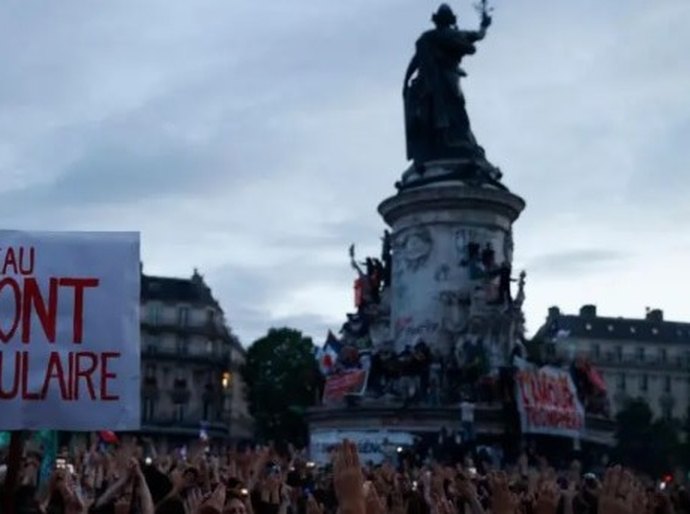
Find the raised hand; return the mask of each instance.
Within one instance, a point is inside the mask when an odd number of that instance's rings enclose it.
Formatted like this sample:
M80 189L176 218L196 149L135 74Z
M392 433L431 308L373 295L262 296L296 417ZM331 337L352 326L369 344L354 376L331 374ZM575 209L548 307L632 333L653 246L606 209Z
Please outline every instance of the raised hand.
M334 485L335 493L339 503L340 509L343 514L366 514L366 509L363 488L363 477L357 447L346 439L337 449L334 461Z
M306 514L324 514L324 510L322 506L318 504L316 500L313 495L309 494L306 505Z
M489 484L491 492L491 510L492 514L515 514L519 503L517 496L511 492L508 483L505 473L499 472L489 474Z
M377 492L375 486L370 482L368 482L364 484L366 514L387 514L387 509Z
M202 504L203 499L201 491L197 488L192 488L188 493L184 501L184 506L185 514L197 514L199 508Z
M598 506L598 510L599 514L632 514L634 505L633 500L637 497L634 493L633 480L632 475L627 471L618 466L617 467L607 470L599 497Z
M554 481L548 480L543 483L540 489L538 497L535 506L535 514L556 514L561 495L561 494L557 485Z
M224 507L227 493L226 486L223 484L219 484L208 499L204 503L203 501L203 506L207 506L215 509L219 512L222 512Z

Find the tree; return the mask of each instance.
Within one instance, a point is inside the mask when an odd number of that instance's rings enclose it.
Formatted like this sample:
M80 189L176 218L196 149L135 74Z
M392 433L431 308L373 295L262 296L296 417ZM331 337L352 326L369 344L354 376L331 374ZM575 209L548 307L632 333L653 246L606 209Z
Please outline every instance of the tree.
M653 422L653 414L647 403L641 399L630 400L626 407L617 414L617 426L616 435L617 443L615 454L617 461L621 464L650 474L657 477L669 472L677 462L681 448L678 431L673 422L660 419Z
M301 332L288 328L272 329L268 331L267 335L254 342L247 351L246 361L242 373L248 389L248 399L250 410L254 418L258 436L265 441L286 442L302 445L307 443L308 429L304 415L306 408L314 404L319 384L320 376L314 354L314 346L311 339L303 336Z

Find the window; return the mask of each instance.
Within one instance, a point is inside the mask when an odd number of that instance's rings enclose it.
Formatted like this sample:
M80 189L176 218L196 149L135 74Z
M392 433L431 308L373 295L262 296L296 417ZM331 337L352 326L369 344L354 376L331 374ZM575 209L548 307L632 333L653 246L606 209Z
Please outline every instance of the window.
M664 392L669 393L671 392L672 386L671 381L671 377L669 376L665 376L664 379Z
M638 362L644 362L645 358L645 348L643 347L638 347L637 350L637 358Z
M658 334L658 330L655 326L653 329L652 327L652 333L653 335L657 335Z
M646 374L642 374L640 378L640 389L643 393L648 391L648 377Z
M208 310L207 313L207 323L210 325L215 325L216 316L215 315L215 311L211 310Z
M619 362L622 362L623 358L623 350L621 346L617 346L615 349L616 360Z
M156 353L158 349L158 339L156 336L150 335L145 337L145 346L144 350L147 352L152 353Z
M188 341L186 337L181 336L177 338L176 345L176 349L178 354L185 355L188 353Z
M626 389L626 377L624 373L621 373L618 377L618 383L617 383L619 391L625 391Z
M668 421L672 419L672 405L668 403L662 403L661 407L662 413L663 418Z
M659 359L661 363L666 363L667 359L667 351L665 348L661 348L659 352Z
M188 326L189 322L189 308L187 307L180 307L178 310L178 324L183 327L184 327Z
M147 378L151 378L155 377L155 375L156 369L155 364L147 364L145 368L145 377Z
M608 325L607 329L608 329L609 332L613 332L614 328L613 325Z
M213 354L214 352L214 342L209 340L210 341L206 341L206 353L209 354Z
M636 328L633 326L631 326L630 329L631 334L635 334L636 332Z
M183 404L178 404L176 409L177 421L181 422L184 421L185 411L185 405Z
M587 331L591 331L592 327L593 326L589 323L586 323L585 328Z
M155 400L148 398L144 398L142 405L143 412L142 413L142 417L144 421L152 420L155 416Z
M593 343L591 347L591 351L592 357L597 360L600 356L601 348L600 350L600 345L596 343Z
M150 304L148 307L148 321L153 325L157 325L161 324L162 318L162 310L160 305L156 304Z

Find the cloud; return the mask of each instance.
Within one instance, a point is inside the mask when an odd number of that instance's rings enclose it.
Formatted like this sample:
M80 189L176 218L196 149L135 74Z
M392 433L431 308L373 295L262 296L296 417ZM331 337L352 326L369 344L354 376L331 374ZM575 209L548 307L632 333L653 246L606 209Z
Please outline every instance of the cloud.
M528 261L527 268L531 273L535 273L541 276L552 275L562 275L580 276L584 274L611 270L616 266L622 265L628 256L622 253L609 250L595 249L579 249L547 254L540 256Z
M352 302L352 274L347 262L347 246L354 241L360 255L377 255L383 224L376 210L405 169L401 82L417 36L426 28L437 1L379 0L269 2L206 0L189 3L125 0L104 5L67 0L49 5L12 1L0 19L0 60L4 63L0 94L0 212L4 226L11 228L141 230L146 269L152 273L188 276L199 266L227 311L229 321L245 343L256 338L274 324L293 323L319 341L326 327L338 328ZM688 258L690 218L686 172L690 111L690 67L688 61L690 6L686 0L602 4L593 0L552 2L496 0L494 23L475 56L462 63L469 76L462 82L474 130L491 161L502 168L507 185L527 200L527 208L515 226L516 266L528 268L528 318L533 326L549 305L579 299L608 305L608 311L635 311L637 305L666 301L677 318L690 318L681 282L664 273ZM469 3L457 5L461 26L472 27L477 19ZM614 286L634 273L637 295L620 295Z

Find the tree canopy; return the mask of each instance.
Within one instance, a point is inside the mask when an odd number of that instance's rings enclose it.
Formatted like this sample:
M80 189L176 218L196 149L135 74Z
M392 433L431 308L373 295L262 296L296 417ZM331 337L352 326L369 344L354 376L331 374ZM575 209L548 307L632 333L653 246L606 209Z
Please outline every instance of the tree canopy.
M627 406L617 414L617 429L616 433L617 445L615 453L617 461L624 465L646 472L657 477L672 471L673 466L680 463L682 449L677 428L673 422L661 419L654 420L652 411L647 403L641 399L630 400Z
M243 376L248 388L248 399L250 410L255 420L257 435L265 441L289 442L301 445L307 442L308 429L304 415L307 408L314 405L319 385L320 377L314 355L314 346L311 339L305 336L299 331L288 328L273 328L268 331L267 335L257 340L249 347L243 372Z

